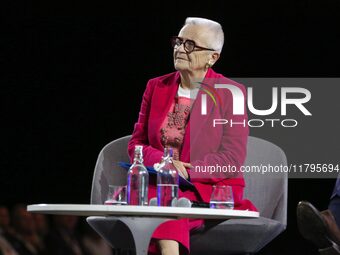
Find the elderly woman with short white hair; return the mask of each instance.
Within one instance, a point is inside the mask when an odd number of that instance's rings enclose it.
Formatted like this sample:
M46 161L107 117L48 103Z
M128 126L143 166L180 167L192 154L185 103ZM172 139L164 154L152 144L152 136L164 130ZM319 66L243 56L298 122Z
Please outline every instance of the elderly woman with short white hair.
M173 147L173 162L180 175L193 183L193 187L179 186L179 197L185 197L193 201L200 201L209 203L213 185L232 185L235 209L244 210L257 210L249 200L243 199L244 180L239 171L214 174L195 171L201 167L214 166L231 166L235 169L239 169L245 160L248 129L247 125L220 125L213 127L212 119L224 119L231 120L235 123L241 123L247 119L247 113L233 115L233 99L230 91L214 88L215 83L226 83L234 86L245 94L245 87L213 71L211 67L219 60L224 41L224 34L220 24L212 20L201 18L187 18L178 35L172 38L173 57L175 72L151 79L148 83L144 93L138 120L134 127L133 134L128 146L129 156L133 160L135 145L143 145L144 164L148 167L160 162L165 147ZM203 227L204 219L180 219L166 222L158 227L152 237L149 249L149 254L190 254L190 232ZM156 197L156 180L150 175L149 198ZM203 112L201 108L204 103L207 111Z

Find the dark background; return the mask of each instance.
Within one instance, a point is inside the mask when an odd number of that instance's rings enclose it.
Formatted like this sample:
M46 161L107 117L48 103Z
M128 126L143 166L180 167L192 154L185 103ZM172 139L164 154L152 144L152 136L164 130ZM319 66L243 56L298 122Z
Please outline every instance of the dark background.
M336 0L318 1L297 0L281 1L193 1L189 2L175 1L152 4L127 1L107 4L96 2L48 2L41 4L27 2L1 1L0 6L1 23L0 46L1 75L0 100L1 123L0 204L11 205L18 202L31 203L89 203L93 169L99 152L104 145L117 138L131 133L138 114L142 94L148 79L173 71L172 52L169 43L170 36L177 34L187 16L197 16L209 18L222 23L226 37L226 43L220 60L214 69L228 77L339 77L339 46L340 2ZM313 94L310 106L317 113L295 131L252 129L251 134L274 142L284 149L290 162L298 162L301 157L308 163L321 153L326 160L328 151L332 154L331 162L336 164L334 157L340 150L336 142L339 138L337 126L332 124L339 108L337 97L339 89L335 86L328 98L322 89ZM291 179L289 181L288 222L287 230L263 250L263 254L314 254L313 246L302 239L297 230L295 212L298 200L310 200L317 208L326 209L335 179ZM328 117L322 110L326 102L333 108Z

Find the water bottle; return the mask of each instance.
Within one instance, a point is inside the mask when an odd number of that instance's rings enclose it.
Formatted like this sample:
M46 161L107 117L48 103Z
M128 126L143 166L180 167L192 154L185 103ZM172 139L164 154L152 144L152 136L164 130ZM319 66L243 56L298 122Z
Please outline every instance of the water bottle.
M163 157L161 162L157 170L157 206L176 206L178 197L179 177L177 170L173 164L172 160L173 152L172 148L165 148Z
M138 146L138 144L135 148L134 161L128 171L127 176L127 205L137 205L144 206L148 205L148 188L149 176L148 172L146 168L143 164L143 146Z

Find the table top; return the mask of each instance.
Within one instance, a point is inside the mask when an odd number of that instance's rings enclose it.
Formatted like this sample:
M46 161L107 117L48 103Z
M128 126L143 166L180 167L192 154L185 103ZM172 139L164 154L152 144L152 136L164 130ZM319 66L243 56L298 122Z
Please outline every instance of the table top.
M259 213L257 212L240 210L221 209L199 208L177 207L140 206L122 205L106 205L84 204L36 204L34 205L29 205L26 209L30 212L36 213L53 214L73 215L82 216L122 216L145 217L183 218L193 218L216 219L248 218L259 218Z

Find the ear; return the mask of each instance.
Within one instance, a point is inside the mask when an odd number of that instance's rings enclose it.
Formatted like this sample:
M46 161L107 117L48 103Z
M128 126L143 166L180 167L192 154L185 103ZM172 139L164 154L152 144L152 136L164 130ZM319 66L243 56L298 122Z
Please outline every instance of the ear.
M221 55L217 52L214 52L211 56L211 60L208 62L212 63L212 65L216 63L220 56Z

